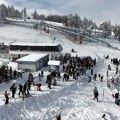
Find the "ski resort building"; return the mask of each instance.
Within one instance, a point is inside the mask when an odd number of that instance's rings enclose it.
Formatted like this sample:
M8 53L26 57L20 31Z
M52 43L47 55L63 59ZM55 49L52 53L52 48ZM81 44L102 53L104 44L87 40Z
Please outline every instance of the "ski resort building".
M17 54L20 55L24 54L39 53L48 53L46 54L53 53L61 53L63 49L61 45L59 44L54 44L50 43L52 44L46 43L47 44L33 43L13 43L9 45L9 53L11 54L15 54L13 55Z
M16 61L18 64L18 69L21 70L30 71L34 72L37 71L42 67L46 65L47 65L47 64L49 60L49 55L47 54L31 54L29 55L28 55L17 60Z

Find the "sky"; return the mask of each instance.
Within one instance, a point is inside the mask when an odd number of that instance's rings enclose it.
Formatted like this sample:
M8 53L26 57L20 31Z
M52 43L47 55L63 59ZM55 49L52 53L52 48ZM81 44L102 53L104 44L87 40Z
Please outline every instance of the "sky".
M29 12L35 10L35 9L41 14L54 14L67 15L71 13L74 14L74 13L78 13L81 17L82 19L85 15L88 19L91 19L97 23L99 24L104 21L107 20L111 20L111 23L114 24L120 24L120 20L119 22L120 16L119 14L120 12L119 10L120 2L119 0L0 0L0 3L4 3L8 5L13 5L18 8L20 9L25 7L30 10L29 11Z
M59 32L55 30L51 29L50 30L49 34L44 31L40 35L40 31L36 31L36 30L25 27L7 25L0 26L0 31L2 31L2 34L0 34L0 41L6 42L10 41L23 42L27 43L28 41L35 44L37 39L38 43L44 42L48 43L49 42L53 43L53 38L56 37L55 43L60 43L63 47L63 53L71 53L72 56L91 56L92 58L96 58L96 66L93 67L93 73L102 74L104 75L103 82L101 82L97 77L97 81L92 80L89 84L88 81L88 77L84 75L80 77L75 81L70 75L70 81L64 82L62 81L63 77L63 73L61 69L61 75L62 77L60 81L57 81L57 86L52 85L52 89L48 89L46 82L46 77L49 73L48 71L48 67L43 68L44 72L44 76L39 82L38 73L41 71L33 72L34 80L35 84L42 83L42 88L41 86L42 91L37 91L36 86L31 86L31 90L30 92L31 96L27 98L23 101L21 96L20 98L18 95L19 90L16 91L15 98L11 98L11 92L9 89L15 81L17 85L21 84L23 85L28 78L28 73L23 73L23 78L19 77L13 80L6 84L4 82L0 84L0 120L56 120L54 117L60 113L62 117L62 120L101 120L103 114L106 114L106 120L120 120L120 106L115 105L115 99L111 96L116 92L116 88L112 85L110 89L106 86L107 82L106 73L109 63L111 67L111 70L108 74L108 80L113 77L117 77L115 74L115 66L111 62L111 58L116 58L120 59L120 52L116 50L107 47L102 44L94 42L88 42L84 41L84 43L80 45L73 42ZM9 90L10 96L9 105L4 105L5 101L4 94L3 94L5 90ZM96 85L99 92L99 97L98 95L99 102L93 100L93 90ZM116 47L118 46L120 48L119 42L112 39L102 39L105 41ZM13 70L17 68L17 64L12 62L8 62L6 61L13 69ZM103 55L109 55L109 59L103 59ZM77 52L71 52L71 46ZM90 71L85 72L89 75ZM4 61L6 59L0 60L0 61ZM62 69L62 64L60 68ZM120 70L120 65L119 68Z

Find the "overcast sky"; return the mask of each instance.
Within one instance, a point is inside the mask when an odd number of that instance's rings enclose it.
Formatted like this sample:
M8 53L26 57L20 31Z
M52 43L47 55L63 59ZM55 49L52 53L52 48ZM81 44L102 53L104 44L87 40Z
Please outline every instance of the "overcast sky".
M81 18L83 18L85 16L90 19L91 19L99 24L105 20L111 20L111 23L114 24L120 24L120 0L0 0L0 3L3 3L7 5L14 5L15 7L20 9L25 7L28 9L26 10L32 11L36 9L41 14L54 14L67 15L71 13L74 14L74 13L78 13Z

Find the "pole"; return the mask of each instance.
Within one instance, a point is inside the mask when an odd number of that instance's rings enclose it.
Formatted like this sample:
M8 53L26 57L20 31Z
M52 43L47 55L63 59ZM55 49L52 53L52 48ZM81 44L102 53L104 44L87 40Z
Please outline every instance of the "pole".
M103 103L104 97L104 88L103 91L102 101Z
M119 69L119 73L118 84L118 92L120 87L119 88L120 83L119 85L120 81L120 71Z
M106 74L107 80L107 87L109 87L109 85L108 74L109 71L107 70Z

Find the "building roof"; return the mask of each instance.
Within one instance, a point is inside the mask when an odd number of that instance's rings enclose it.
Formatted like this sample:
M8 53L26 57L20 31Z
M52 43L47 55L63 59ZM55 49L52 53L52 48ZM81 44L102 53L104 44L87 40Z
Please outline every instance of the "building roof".
M28 55L17 60L15 61L18 62L36 62L47 55L49 54L31 54L29 55Z
M25 46L55 46L59 44L55 43L54 44L52 43L25 43L13 42L15 43L11 43L10 45L14 45Z
M7 66L7 63L2 61L0 61L0 68L3 66Z
M49 60L48 63L48 65L54 65L59 66L60 65L60 61L53 60Z

